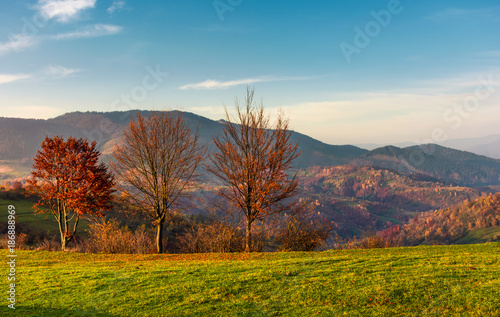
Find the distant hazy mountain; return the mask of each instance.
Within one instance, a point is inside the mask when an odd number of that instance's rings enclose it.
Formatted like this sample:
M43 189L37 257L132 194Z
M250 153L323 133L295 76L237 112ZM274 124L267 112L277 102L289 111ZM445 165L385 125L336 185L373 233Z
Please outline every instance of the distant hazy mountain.
M388 146L369 151L352 162L356 164L361 165L373 164L373 165L397 170L401 172L407 172L425 174L441 180L457 184L469 186L500 184L500 160L494 159L469 152L457 150L433 144L414 146L403 148Z
M385 144L367 143L359 144L355 144L355 146L362 148L370 151L375 149L384 147L388 146L392 146L402 148L415 145L415 143L413 142L399 142L401 143Z
M46 135L50 136L61 135L68 137L85 138L89 140L96 140L98 149L102 152L105 161L109 158L114 145L121 137L124 129L128 124L130 120L135 118L137 113L148 115L151 111L128 111L126 112L110 112L106 113L90 112L83 113L79 112L69 113L52 119L42 120L7 118L0 118L0 160L5 164L24 162L26 166L30 166L33 158ZM335 146L337 145L329 145L294 131L291 140L299 143L299 150L303 153L295 163L295 167L302 168L318 165L324 166L345 164L368 151L351 145ZM182 115L192 129L198 129L201 142L207 145L210 150L215 150L212 138L222 132L223 121L215 121L187 112Z
M497 159L500 159L500 135L489 135L489 136L474 138L469 138L453 139L437 143L440 145L451 148L471 152L480 155L482 155ZM366 143L364 144L354 144L363 149L372 150L389 145L370 143ZM415 142L404 142L400 143L396 143L390 145L402 148L416 145Z
M486 137L463 139L455 139L443 142L442 145L458 149L472 152L481 155L483 155L497 159L500 159L500 135L491 135Z
M300 168L349 164L364 165L374 165L406 172L414 172L428 175L449 182L465 185L493 185L500 184L500 161L471 153L438 146L427 146L423 148L416 146L401 148L392 146L382 147L371 151L350 145L329 145L297 132L293 132L292 141L299 143L299 150L303 153L295 163L295 167ZM80 137L90 140L96 140L98 148L103 154L104 161L110 160L114 145L121 137L124 129L137 113L148 115L153 112L136 110L124 112L73 112L52 119L44 120L9 118L0 118L0 179L18 177L28 173L34 156L46 135L51 136L58 135ZM184 117L193 129L198 128L200 139L211 151L215 150L212 139L222 131L223 121L215 121L190 113L183 113Z

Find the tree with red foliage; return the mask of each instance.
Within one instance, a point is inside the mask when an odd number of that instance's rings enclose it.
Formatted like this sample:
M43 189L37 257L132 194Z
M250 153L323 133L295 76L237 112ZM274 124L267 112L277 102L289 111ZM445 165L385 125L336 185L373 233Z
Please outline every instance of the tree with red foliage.
M35 157L31 177L27 183L27 191L31 194L37 195L40 199L33 207L36 212L44 213L49 210L55 217L58 223L61 240L61 247L63 251L75 235L78 223L81 217L87 215L103 216L101 212L111 209L110 201L114 190L115 181L113 176L104 164L99 162L100 153L96 148L96 141L89 145L86 140L69 137L65 142L62 136L56 136L52 138L46 137Z
M289 120L279 113L275 125L270 124L269 116L265 114L262 104L255 105L253 99L254 92L248 89L244 107L240 106L237 99L236 104L237 117L234 124L226 110L226 122L221 136L213 139L219 151L210 157L212 164L206 168L220 179L225 186L219 191L219 195L237 207L246 218L246 239L245 252L252 251L252 225L255 220L263 219L266 215L290 210L294 203L287 199L297 194L298 179L295 174L291 179L286 173L292 166L292 161L301 154L297 151L298 144L291 144L290 139L292 132L289 128Z

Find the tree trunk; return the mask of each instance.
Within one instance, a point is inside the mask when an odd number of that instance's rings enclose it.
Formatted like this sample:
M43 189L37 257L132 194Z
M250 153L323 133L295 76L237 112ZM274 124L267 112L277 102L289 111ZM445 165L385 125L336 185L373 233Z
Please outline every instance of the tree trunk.
M61 250L64 251L65 251L66 243L64 232L63 224L65 223L65 217L63 212L63 208L61 200L57 199L58 217L55 218L58 220L58 225L60 233L61 243Z
M67 244L66 237L65 237L63 232L61 232L61 250L64 251L65 251L66 245Z
M247 217L246 237L246 241L245 252L250 252L252 251L251 246L252 248L252 242L251 229L251 225L252 223L249 217Z
M157 240L156 238L157 246L157 253L162 253L163 251L163 245L162 241L163 231L163 227L164 219L160 219L158 223L157 234Z

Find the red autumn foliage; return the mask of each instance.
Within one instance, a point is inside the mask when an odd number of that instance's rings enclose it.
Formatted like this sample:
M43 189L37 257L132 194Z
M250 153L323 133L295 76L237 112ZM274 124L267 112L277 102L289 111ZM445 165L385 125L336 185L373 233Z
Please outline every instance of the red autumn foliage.
M31 194L37 195L40 199L34 206L35 212L43 213L50 211L58 221L61 239L61 246L63 251L68 243L72 240L75 234L79 219L83 216L88 215L102 216L102 212L111 209L110 201L114 190L114 178L103 163L99 163L100 154L94 141L90 146L86 140L69 137L66 142L61 135L52 138L46 137L34 159L32 176L27 183L27 191Z

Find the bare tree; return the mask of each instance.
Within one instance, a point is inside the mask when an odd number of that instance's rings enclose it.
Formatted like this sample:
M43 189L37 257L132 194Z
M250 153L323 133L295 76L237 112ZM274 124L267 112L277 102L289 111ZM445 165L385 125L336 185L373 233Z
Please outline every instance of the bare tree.
M280 111L274 125L271 125L269 116L265 114L263 104L254 104L254 90L248 90L243 108L236 98L235 106L237 115L233 123L226 108L226 122L221 136L213 138L219 151L210 157L212 164L206 168L220 179L225 186L219 190L219 195L237 207L246 216L246 228L245 251L252 252L252 225L255 220L262 219L267 215L288 210L293 203L288 199L297 193L298 180L294 174L290 179L286 172L291 169L293 160L301 154L297 152L298 144L290 144L290 137L292 133L289 129L289 121Z
M158 113L146 118L137 113L137 122L131 121L128 128L125 132L123 143L118 145L113 155L116 161L112 163L112 167L121 183L122 190L153 220L153 224L157 226L157 252L160 253L164 250L162 244L163 226L166 218L174 208L179 207L182 197L189 196L190 188L197 175L195 171L207 152L198 142L198 132L193 133L182 118L182 114L167 111Z

